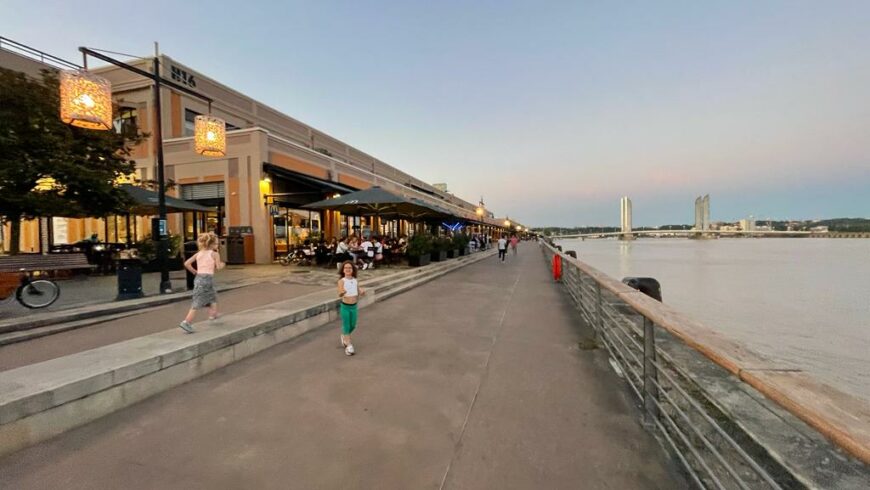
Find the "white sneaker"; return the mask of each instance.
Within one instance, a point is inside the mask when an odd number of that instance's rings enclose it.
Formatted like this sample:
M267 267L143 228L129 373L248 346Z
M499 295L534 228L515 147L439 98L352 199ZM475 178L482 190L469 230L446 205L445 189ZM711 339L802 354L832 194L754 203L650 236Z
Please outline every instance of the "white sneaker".
M347 345L345 349L345 353L347 356L351 356L355 354L354 348L352 344L348 345Z
M364 263L362 267L362 270L366 270L368 268L368 264Z

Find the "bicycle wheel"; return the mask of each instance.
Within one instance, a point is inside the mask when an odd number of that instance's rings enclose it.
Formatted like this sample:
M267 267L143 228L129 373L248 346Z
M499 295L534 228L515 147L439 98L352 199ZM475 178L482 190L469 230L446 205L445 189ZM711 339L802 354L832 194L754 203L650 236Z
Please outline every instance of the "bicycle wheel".
M17 298L20 303L26 307L33 309L47 307L56 301L59 296L59 288L53 281L45 280L36 280L21 286L17 291Z

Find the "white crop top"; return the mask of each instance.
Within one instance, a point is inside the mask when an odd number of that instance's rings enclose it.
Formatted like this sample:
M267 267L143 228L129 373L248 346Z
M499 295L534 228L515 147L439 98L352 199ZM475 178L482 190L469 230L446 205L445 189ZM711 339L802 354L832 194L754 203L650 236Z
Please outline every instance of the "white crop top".
M344 289L346 293L345 296L348 297L354 297L358 296L358 280L355 278L350 279L346 278L341 278L344 282Z

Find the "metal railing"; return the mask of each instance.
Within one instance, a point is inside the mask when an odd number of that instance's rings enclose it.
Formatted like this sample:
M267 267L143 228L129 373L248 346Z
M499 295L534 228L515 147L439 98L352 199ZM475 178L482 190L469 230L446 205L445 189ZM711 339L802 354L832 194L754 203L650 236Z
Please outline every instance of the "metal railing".
M642 294L564 254L549 244L543 242L542 249L551 267L554 255L560 254L562 272L561 283L583 318L596 331L596 341L606 347L613 365L642 404L644 426L655 434L666 448L675 455L696 487L703 489L777 489L794 487L796 482L782 475L776 466L750 454L758 452L710 402L700 395L701 389L692 379L687 371L656 343L656 337L667 335L655 322L626 300L636 303L648 301Z
M4 49L38 61L44 64L52 66L63 70L70 69L81 69L81 66L63 59L49 54L10 39L0 36L0 49Z

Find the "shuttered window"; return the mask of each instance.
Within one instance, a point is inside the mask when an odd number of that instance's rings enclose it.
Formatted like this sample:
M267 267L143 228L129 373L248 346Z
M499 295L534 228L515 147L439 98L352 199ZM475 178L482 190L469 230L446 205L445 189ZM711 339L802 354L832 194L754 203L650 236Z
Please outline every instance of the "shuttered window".
M198 200L224 198L225 194L224 186L224 182L215 182L213 183L209 183L182 185L181 188L181 197L185 200Z

